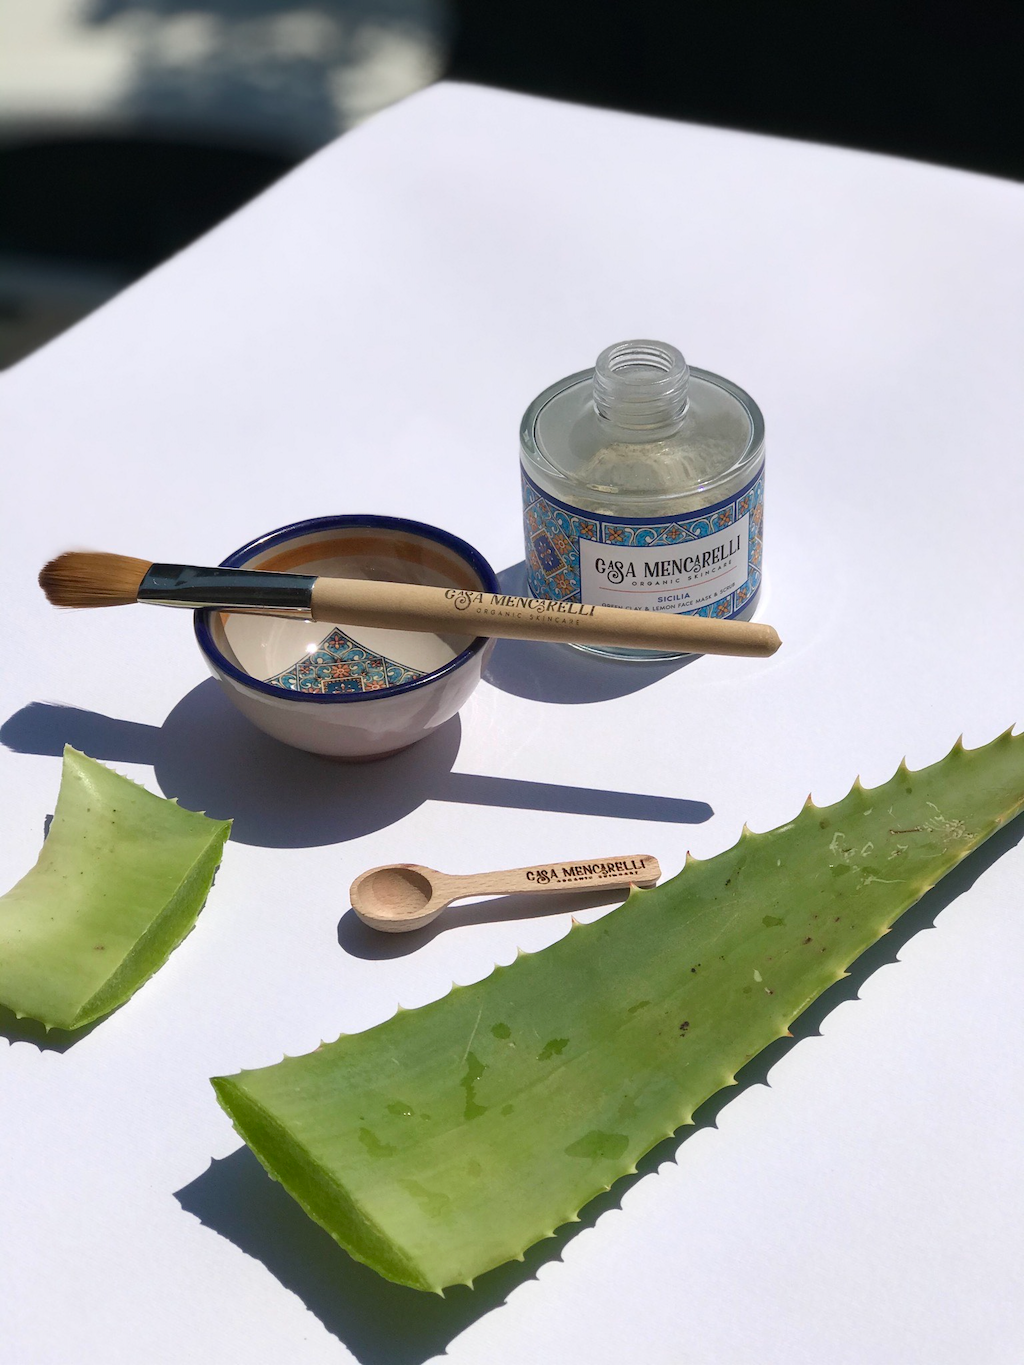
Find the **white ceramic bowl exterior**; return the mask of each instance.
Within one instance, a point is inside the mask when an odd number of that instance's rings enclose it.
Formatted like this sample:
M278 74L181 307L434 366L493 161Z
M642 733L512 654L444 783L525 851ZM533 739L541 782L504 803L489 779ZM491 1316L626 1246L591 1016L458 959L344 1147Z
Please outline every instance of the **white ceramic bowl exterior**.
M350 628L358 640L342 639L351 649L341 651L329 625L200 610L195 616L196 637L209 667L232 702L257 727L288 745L350 761L382 757L419 741L457 713L479 681L493 640ZM262 536L223 561L225 566L379 579L498 592L494 571L470 545L436 528L398 518L338 516L297 523Z

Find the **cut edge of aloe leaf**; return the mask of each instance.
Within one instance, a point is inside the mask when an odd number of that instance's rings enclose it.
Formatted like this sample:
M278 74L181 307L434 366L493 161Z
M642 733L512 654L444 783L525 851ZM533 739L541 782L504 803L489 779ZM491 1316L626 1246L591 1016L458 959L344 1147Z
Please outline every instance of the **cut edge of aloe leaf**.
M382 1264L392 1268L386 1277L412 1288L443 1294L443 1288L427 1283L411 1260L387 1237L287 1129L237 1086L233 1077L218 1077L211 1080L219 1103L267 1173L284 1187L311 1219L326 1231L350 1256L380 1273ZM274 1143L274 1157L268 1154L268 1143Z
M210 891L222 858L224 844L228 838L231 822L227 821L221 839L215 837L207 849L198 857L161 913L103 986L82 1008L69 1028L78 1030L114 1011L129 1000L166 962L172 953L193 930Z

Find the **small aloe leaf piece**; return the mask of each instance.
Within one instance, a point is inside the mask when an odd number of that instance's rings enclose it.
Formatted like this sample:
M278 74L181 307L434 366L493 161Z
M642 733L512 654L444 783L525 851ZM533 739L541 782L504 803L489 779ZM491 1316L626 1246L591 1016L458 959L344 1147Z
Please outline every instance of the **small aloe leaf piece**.
M158 969L193 926L212 884L231 822L215 821L158 796L68 746L64 751L60 790L52 824L36 865L0 900L0 1004L51 1027L73 1030L84 1027L124 1003Z
M678 876L654 890L634 892L620 909L474 984L415 1011L402 1011L380 1026L268 1067L212 1081L220 1101L265 1168L354 1256L399 1283L430 1290L465 1281L523 1252L634 1167L639 1157L683 1124L753 1056L787 1031L793 1019L941 877L1024 805L1024 740L1006 734L984 748L965 752L960 743L940 764L912 773L902 764L890 782L868 791L858 783L838 805L818 809L810 801L793 821L762 835L745 830L736 846L709 861L690 860Z

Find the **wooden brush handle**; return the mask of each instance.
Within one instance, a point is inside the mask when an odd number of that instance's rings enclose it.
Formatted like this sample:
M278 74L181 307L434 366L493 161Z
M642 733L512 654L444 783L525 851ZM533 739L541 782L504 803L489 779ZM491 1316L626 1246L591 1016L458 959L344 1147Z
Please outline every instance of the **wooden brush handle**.
M443 879L443 891L451 900L480 896L611 888L632 885L647 887L655 885L661 876L660 864L652 855L630 855L622 857L575 862L554 863L481 874L461 875L446 875Z
M781 643L775 629L765 624L587 605L574 602L521 598L509 595L399 583L318 577L312 589L312 620L335 624L372 626L398 629L645 649L669 652L769 657Z

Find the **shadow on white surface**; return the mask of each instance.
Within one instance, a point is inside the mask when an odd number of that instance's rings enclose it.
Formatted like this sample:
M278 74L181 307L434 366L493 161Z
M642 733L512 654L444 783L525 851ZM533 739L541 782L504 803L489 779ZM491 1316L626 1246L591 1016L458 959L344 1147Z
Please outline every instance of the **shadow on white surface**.
M493 687L527 699L560 704L594 703L628 695L646 688L684 667L699 662L697 655L681 660L638 662L605 659L584 653L570 646L499 638L482 675ZM525 562L521 561L497 574L503 592L528 597Z
M0 741L16 752L60 756L66 743L101 761L153 765L159 790L187 808L234 821L232 840L268 847L310 847L343 842L390 826L429 800L678 824L701 824L714 814L707 802L453 772L462 733L457 716L410 749L372 763L350 764L289 748L256 730L229 702L211 678L187 693L160 727L108 717L96 712L39 702L20 709L0 727Z
M482 1277L473 1291L462 1285L446 1291L444 1298L394 1284L352 1258L291 1199L282 1186L270 1178L246 1146L226 1158L213 1161L206 1172L174 1195L184 1210L258 1260L318 1318L363 1365L418 1365L443 1353L453 1338L486 1312L500 1305L519 1282L535 1273L541 1261L528 1252L526 1263L514 1262Z
M422 929L393 933L377 931L364 924L351 908L345 912L338 924L338 943L350 955L370 960L383 960L406 955L418 949L446 930L478 924L498 922L577 912L585 909L622 903L625 896L606 892L571 892L540 895L518 894L494 897L445 909L438 918Z
M18 1018L13 1011L4 1006L0 1006L0 1037L11 1043L29 1041L42 1051L63 1053L87 1036L102 1023L103 1019L97 1020L81 1029L74 1032L58 1028L47 1029L41 1022L26 1017Z
M480 1317L501 1305L517 1286L535 1275L541 1266L560 1257L567 1243L605 1212L618 1207L632 1185L675 1156L681 1144L696 1131L715 1126L723 1107L749 1086L768 1083L769 1071L796 1044L818 1034L827 1015L839 1004L856 998L865 981L882 966L896 962L903 946L920 931L933 927L936 917L1002 855L1024 838L1024 815L990 838L899 919L892 930L858 958L845 978L824 992L792 1025L791 1037L778 1039L738 1072L735 1086L720 1090L695 1112L693 1123L657 1145L638 1164L637 1175L625 1177L583 1209L580 1223L565 1226L527 1251L524 1262L509 1262L480 1277L472 1290L461 1286L446 1291L444 1299L395 1285L350 1258L267 1174L245 1146L223 1160L214 1160L206 1171L175 1195L182 1207L267 1267L365 1365L419 1365L443 1353L451 1341Z

